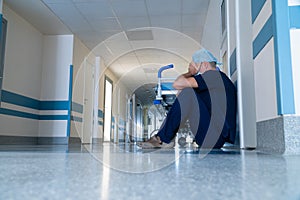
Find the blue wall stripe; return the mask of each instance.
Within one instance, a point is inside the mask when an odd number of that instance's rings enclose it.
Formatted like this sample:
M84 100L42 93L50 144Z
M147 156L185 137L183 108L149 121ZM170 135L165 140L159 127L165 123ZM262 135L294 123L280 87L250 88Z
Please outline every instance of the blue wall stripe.
M68 115L39 115L39 120L68 120Z
M264 5L266 1L267 0L251 0L251 8L252 20L252 24L253 24L260 12Z
M273 22L274 34L274 43L275 63L276 77L277 97L278 115L287 114L294 114L295 112L294 95L292 69L291 58L290 35L290 25L289 12L288 1L278 0L272 0L272 10L274 18Z
M20 106L38 110L68 110L69 106L69 102L67 101L41 101L28 97L18 94L9 91L3 90L2 91L2 96L1 98L3 102L12 104Z
M13 110L4 108L0 108L0 114L8 115L12 116L25 118L38 120L39 119L39 115L35 114L28 113L24 112L18 111Z
M253 59L257 58L256 57L261 51L273 36L273 15L271 15L260 31L256 38L254 39L253 44Z
M68 101L41 101L18 94L4 90L2 92L2 97L1 97L3 102L11 104L29 108L39 110L68 110ZM19 117L32 119L41 120L68 120L68 115L41 115L29 113L21 111L4 108L1 108L0 113L1 114Z
M72 88L69 88L69 101L41 101L18 94L11 92L3 90L2 96L3 102L34 109L39 110L68 110L68 115L41 115L35 114L14 110L3 108L1 108L0 113L1 114L13 116L33 119L40 120L68 120L67 135L68 137L70 133L70 124L71 120L76 121L82 122L82 118L71 116L71 111L74 111L78 113L83 113L83 106L75 102L71 102L72 96ZM104 115L102 110L98 109L98 117L103 119ZM71 65L70 70L70 78L73 72L73 68ZM72 87L72 80L70 80L70 87ZM112 123L115 120L112 116ZM102 121L99 125L103 125ZM71 103L72 105L71 109L70 107Z
M13 116L18 117L31 119L40 120L66 120L68 119L68 115L41 115L29 113L24 112L20 111L13 110L5 108L0 108L0 114Z
M40 102L40 101L18 94L3 90L2 91L2 102L4 102L16 105L25 107L34 109L39 110Z
M234 50L230 57L230 75L232 76L234 72L235 72L237 68L236 59L236 49L234 49Z
M72 102L72 111L79 113L83 113L83 105L80 104L75 102Z
M83 121L81 117L73 116L72 114L71 119L73 121L80 122L84 122Z
M290 28L293 28L300 29L300 6L290 6L289 8L290 24Z
M104 115L102 110L98 110L98 116L99 118L103 118L104 116Z
M40 101L40 105L39 110L68 110L69 108L69 101Z

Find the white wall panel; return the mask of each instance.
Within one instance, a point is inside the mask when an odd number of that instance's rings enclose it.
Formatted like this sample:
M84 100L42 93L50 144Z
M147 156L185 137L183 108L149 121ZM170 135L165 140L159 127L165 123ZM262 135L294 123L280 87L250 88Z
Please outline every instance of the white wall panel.
M69 74L70 66L73 61L73 35L59 35L55 36L51 35L52 36L44 36L43 51L43 64L42 79L41 100L67 100L69 92Z
M295 107L295 112L296 114L300 114L300 58L299 54L300 50L300 29L291 29L290 31L291 47L292 65L293 74L294 88Z
M11 136L25 136L29 137L29 136L33 137L37 137L38 124L37 120L17 117L6 115L1 115L0 113L0 135Z
M60 120L51 121L49 120L40 120L39 123L39 137L66 137L67 135L66 131L67 129L67 121L65 120L60 121Z
M256 113L257 121L267 120L273 118L277 116L277 107L276 84L275 74L274 51L274 43L272 38L269 42L257 57L254 61L254 77L255 81Z
M37 99L39 99L40 95L41 88L42 58L42 52L43 38L41 33L37 31L34 27L18 15L8 7L4 5L3 10L4 18L6 18L8 22L6 43L5 62L4 70L3 89L16 93L25 95L25 96Z

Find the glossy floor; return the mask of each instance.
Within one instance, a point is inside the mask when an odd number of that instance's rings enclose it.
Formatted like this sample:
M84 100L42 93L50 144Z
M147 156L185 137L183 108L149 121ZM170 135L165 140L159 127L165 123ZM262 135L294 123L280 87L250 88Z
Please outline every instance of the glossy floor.
M54 146L0 146L0 199L105 199L139 199L143 200L154 199L179 199L183 200L198 199L300 199L300 156L286 156L262 154L256 151L229 150L211 151L188 151L177 148L169 150L143 150L137 149L136 145L128 144L105 144L101 145L89 145L85 146L77 145L66 146L62 145Z

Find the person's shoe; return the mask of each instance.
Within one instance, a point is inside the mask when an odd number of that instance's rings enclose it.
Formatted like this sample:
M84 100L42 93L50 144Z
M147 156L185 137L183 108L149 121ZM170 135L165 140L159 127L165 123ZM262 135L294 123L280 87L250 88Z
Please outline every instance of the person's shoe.
M170 143L165 143L160 140L159 136L155 136L157 135L153 136L148 140L145 142L138 143L137 146L144 149L148 149L161 148L167 149L169 148L173 148L175 145L175 143L173 139Z

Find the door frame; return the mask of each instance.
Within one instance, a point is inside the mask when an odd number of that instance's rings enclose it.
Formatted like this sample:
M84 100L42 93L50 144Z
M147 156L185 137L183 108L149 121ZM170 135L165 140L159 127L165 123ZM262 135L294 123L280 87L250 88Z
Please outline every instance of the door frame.
M7 25L7 20L2 16L4 15L0 14L0 19L1 23L0 30L0 63L0 108L1 106L1 97L3 81L4 64L5 56L5 49L6 43Z
M106 85L107 81L111 84L112 88L111 93L111 110L110 108L111 115L110 124L109 135L109 139L110 137L109 141L110 142L112 138L112 112L113 96L113 82L106 74L104 77L104 93L103 110L103 141L105 142L109 142L107 141L105 139L105 124L106 122L105 111L106 113L105 109L106 93L107 95L106 89Z

